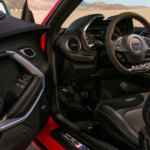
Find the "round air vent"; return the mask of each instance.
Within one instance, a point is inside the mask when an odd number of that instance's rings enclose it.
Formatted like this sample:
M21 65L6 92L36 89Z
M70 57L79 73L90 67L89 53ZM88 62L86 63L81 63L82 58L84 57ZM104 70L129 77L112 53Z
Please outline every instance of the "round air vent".
M81 48L81 44L78 38L72 37L70 38L69 38L67 43L68 47L71 52L75 53L79 52L79 51Z

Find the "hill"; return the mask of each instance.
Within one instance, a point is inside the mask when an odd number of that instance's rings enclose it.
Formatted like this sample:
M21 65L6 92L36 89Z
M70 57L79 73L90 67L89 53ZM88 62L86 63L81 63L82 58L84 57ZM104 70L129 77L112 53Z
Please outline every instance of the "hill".
M103 2L96 2L92 4L88 3L84 1L80 4L76 10L79 11L90 11L105 10L123 10L130 9L134 9L149 8L145 6L127 6L120 4L107 4Z
M82 6L87 6L91 5L91 4L84 1L79 5Z
M128 6L129 8L134 9L139 9L144 8L148 8L150 7L142 6Z
M107 4L103 2L96 2L92 4L87 6L80 6L75 10L80 11L90 11L105 10L117 10L130 9L129 7L119 4Z

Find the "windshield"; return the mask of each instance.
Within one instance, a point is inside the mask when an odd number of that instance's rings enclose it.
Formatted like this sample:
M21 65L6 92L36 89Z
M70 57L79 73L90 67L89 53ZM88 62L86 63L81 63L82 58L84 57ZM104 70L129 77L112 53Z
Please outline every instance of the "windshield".
M119 15L120 13L127 12L134 12L139 14L146 18L150 23L150 0L126 0L122 1L118 0L102 0L104 1L96 0L84 0L76 9L64 23L62 26L62 28L68 28L69 25L75 20L81 17L92 14L103 14L106 20L109 17L116 15ZM135 20L134 21L134 26L139 27L143 27L143 25L139 22Z

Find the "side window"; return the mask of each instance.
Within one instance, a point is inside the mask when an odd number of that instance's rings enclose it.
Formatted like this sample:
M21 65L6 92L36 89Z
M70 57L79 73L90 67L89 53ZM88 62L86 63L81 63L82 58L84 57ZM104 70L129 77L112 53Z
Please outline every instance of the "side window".
M15 18L21 19L23 7L24 1L22 0L0 0L0 10L4 12L4 13L9 15L12 16L17 17Z
M49 12L53 7L57 1L61 1L59 0L27 0L28 6L31 11L32 11L35 21L35 23L40 24L41 24L41 23ZM22 14L23 10L23 7L25 0L0 0L0 10L7 14L17 18L20 19L21 19Z
M35 23L40 24L41 24L41 23L46 16L53 7L57 1L58 0L28 0L28 4L30 11L31 9L35 20Z

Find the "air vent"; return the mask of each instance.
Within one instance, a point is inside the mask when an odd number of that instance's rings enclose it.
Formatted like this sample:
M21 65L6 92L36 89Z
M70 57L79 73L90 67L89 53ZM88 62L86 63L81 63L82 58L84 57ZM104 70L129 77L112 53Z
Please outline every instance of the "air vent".
M68 47L71 52L75 53L79 52L79 51L81 48L81 44L79 40L80 39L74 38L76 37L73 37L69 38L67 43Z
M19 52L23 54L25 56L29 58L33 58L37 55L36 54L32 48L28 47L29 48L24 48L19 50Z
M144 37L145 42L146 41L148 48L150 48L150 39L146 37Z

